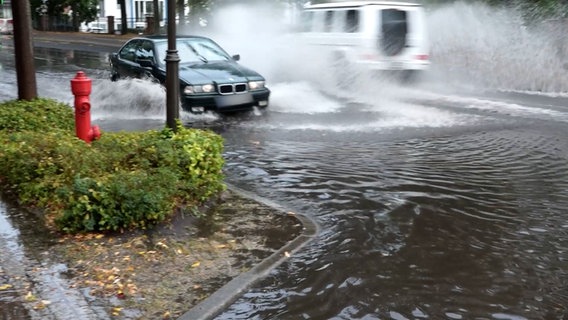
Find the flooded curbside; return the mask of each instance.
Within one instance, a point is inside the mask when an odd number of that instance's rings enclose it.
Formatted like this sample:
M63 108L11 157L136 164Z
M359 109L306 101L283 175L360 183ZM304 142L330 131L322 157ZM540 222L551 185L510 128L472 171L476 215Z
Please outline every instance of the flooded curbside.
M294 213L282 206L270 200L241 189L231 184L226 184L229 190L243 197L251 199L295 218L303 226L302 233L248 271L234 278L212 294L178 318L178 320L207 320L212 319L228 307L257 282L268 275L271 271L286 261L291 256L319 234L319 226L315 220L310 217L303 214Z

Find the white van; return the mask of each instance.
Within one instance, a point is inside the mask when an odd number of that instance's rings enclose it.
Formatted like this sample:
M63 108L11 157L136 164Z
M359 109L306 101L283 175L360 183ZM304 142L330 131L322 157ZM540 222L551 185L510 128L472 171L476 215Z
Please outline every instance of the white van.
M348 66L356 66L361 67L365 70L392 70L402 73L404 77L413 76L419 71L425 70L430 66L429 55L429 50L424 9L420 4L404 2L366 1L346 1L309 5L304 7L301 20L301 37L305 43L323 48L331 62L344 68Z

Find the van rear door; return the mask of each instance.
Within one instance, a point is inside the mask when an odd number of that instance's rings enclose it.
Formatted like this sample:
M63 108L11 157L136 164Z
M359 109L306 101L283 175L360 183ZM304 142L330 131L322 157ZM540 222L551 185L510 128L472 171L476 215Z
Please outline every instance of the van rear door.
M381 41L379 41L379 48L385 56L394 56L400 54L407 45L407 36L409 28L408 25L408 16L407 11L393 8L385 9L379 11L381 23L379 33Z

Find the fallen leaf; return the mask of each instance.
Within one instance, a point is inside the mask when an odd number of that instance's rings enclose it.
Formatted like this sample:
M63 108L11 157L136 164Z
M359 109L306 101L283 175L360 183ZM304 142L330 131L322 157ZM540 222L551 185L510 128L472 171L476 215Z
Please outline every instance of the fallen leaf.
M113 309L112 307L112 312L111 312L113 316L119 316L122 309L121 307L114 307Z
M200 262L198 261L194 263L190 266L193 268L199 267L200 266Z
M169 247L165 244L161 242L157 242L156 245L158 247L160 247L164 249L169 249Z
M33 309L36 310L40 310L45 308L46 306L46 305L40 302L40 303L37 304L33 306Z
M26 298L24 298L26 302L32 302L37 300L37 298L30 292L28 292L25 297Z
M6 285L1 285L0 287L0 291L9 289L13 287L13 286L9 284L4 284Z

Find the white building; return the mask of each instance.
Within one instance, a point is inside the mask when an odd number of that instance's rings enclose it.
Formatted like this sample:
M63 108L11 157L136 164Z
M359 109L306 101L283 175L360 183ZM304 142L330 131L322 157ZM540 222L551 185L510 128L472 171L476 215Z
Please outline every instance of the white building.
M98 7L98 17L96 21L90 23L81 29L88 29L85 31L102 32L107 32L108 30L107 24L109 15L114 17L115 30L120 30L122 22L121 19L121 10L119 1L115 0L100 0ZM126 0L126 9L127 20L126 22L129 29L145 29L147 18L154 16L152 0ZM159 0L160 20L163 23L167 16L167 0Z

